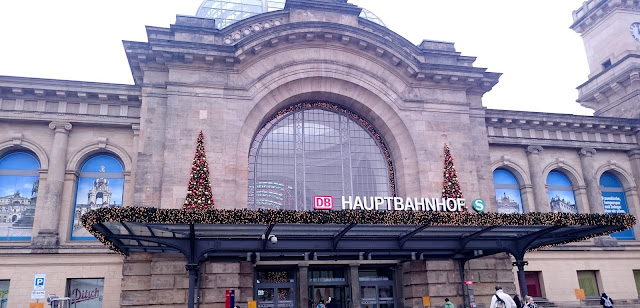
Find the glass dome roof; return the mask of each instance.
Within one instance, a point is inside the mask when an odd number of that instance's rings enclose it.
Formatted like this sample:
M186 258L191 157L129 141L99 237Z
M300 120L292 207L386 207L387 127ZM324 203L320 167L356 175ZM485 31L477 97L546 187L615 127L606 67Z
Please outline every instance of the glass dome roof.
M221 29L226 27L234 23L259 14L283 9L285 5L286 0L204 0L198 9L196 17L212 18L216 20L216 28ZM370 11L363 8L360 17L367 19L380 25L385 26L381 19Z

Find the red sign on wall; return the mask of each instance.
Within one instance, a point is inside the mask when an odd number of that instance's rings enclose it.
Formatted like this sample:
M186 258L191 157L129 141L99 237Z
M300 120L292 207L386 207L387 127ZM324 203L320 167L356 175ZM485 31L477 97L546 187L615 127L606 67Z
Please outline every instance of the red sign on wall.
M333 198L330 196L314 196L314 209L317 210L332 210L333 208Z

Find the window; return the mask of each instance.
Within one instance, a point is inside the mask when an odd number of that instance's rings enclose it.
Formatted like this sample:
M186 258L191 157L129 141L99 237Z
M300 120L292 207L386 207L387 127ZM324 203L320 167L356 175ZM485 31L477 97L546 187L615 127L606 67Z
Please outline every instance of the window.
M9 287L10 281L8 280L0 280L0 308L4 308L8 307L8 302L7 304L9 292Z
M551 171L547 178L548 195L549 197L551 212L555 212L578 213L574 193L569 179L563 174L557 171Z
M579 284L580 289L583 289L586 297L600 297L600 293L598 285L597 276L597 271L577 271L578 278Z
M609 68L612 64L610 59L606 60L606 61L602 63L603 69L605 69Z
M68 279L67 284L67 294L66 296L70 298L71 307L78 308L102 308L102 303L104 291L104 278L94 278L92 279Z
M616 176L609 172L605 172L600 179L600 187L602 194L602 200L605 214L628 214L628 208L624 191L621 183ZM635 240L635 237L633 233L633 227L624 231L611 234L611 235L619 240Z
M499 213L523 213L523 208L520 187L518 181L512 173L504 169L496 169L493 173L494 182L497 204L497 209Z
M80 218L86 212L100 208L107 207L117 207L122 206L123 198L124 183L123 166L121 162L112 155L104 154L100 154L90 158L85 162L81 168L76 191L76 199L74 211L71 236L72 240L92 240L95 238L81 225Z
M541 272L535 271L529 271L525 272L525 279L527 290L527 294L533 297L543 297L542 292L542 290L540 280Z
M368 122L358 115L346 109L327 103L305 103L291 106L279 112L267 122L254 138L249 156L249 208L256 208L306 210L313 209L313 196L331 196L336 200L341 200L341 196L382 197L393 196L395 189L393 169L389 152L382 138Z
M640 298L640 270L635 270L633 271L635 283L637 292Z
M279 270L259 269L256 274L256 289L257 307L295 307L295 276L293 271L289 270Z
M17 151L6 154L0 158L0 240L5 241L29 241L31 238L37 198L39 182L39 173L40 163L34 154L24 151Z
M361 301L361 307L393 308L395 303L394 288L394 269L385 267L372 269L362 268L359 271L359 278Z

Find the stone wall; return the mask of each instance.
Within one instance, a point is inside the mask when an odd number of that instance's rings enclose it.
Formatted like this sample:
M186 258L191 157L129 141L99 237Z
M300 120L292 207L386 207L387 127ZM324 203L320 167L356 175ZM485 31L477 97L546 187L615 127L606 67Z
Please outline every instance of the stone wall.
M415 260L402 264L402 274L404 301L405 307L422 307L422 296L430 296L431 308L444 308L444 299L448 298L458 307L464 307L463 300L462 282L457 261L451 260ZM510 255L505 254L485 257L468 261L465 265L465 279L474 281L474 291L477 307L489 307L490 297L495 293L495 284L501 284L505 292L511 295L516 293Z
M187 301L189 282L189 276L185 267L186 261L183 256L176 254L158 254L136 253L125 259L122 284L121 306L134 308L151 307L163 308L184 307ZM199 289L196 300L200 299L200 304L213 308L223 308L225 303L225 291L229 289L235 290L236 303L246 305L247 299L252 297L253 287L252 281L253 268L250 262L230 263L209 262L201 264Z

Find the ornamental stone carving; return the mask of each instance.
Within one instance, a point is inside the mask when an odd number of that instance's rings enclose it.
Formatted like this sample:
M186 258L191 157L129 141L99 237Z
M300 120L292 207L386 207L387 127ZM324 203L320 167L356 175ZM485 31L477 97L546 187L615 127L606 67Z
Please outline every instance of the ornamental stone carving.
M588 157L592 157L598 152L593 148L582 148L579 152L580 157L581 156Z
M68 133L72 128L72 124L67 122L52 122L49 124L49 128L53 130L57 133Z
M528 146L526 149L527 154L540 154L544 150L542 146Z

